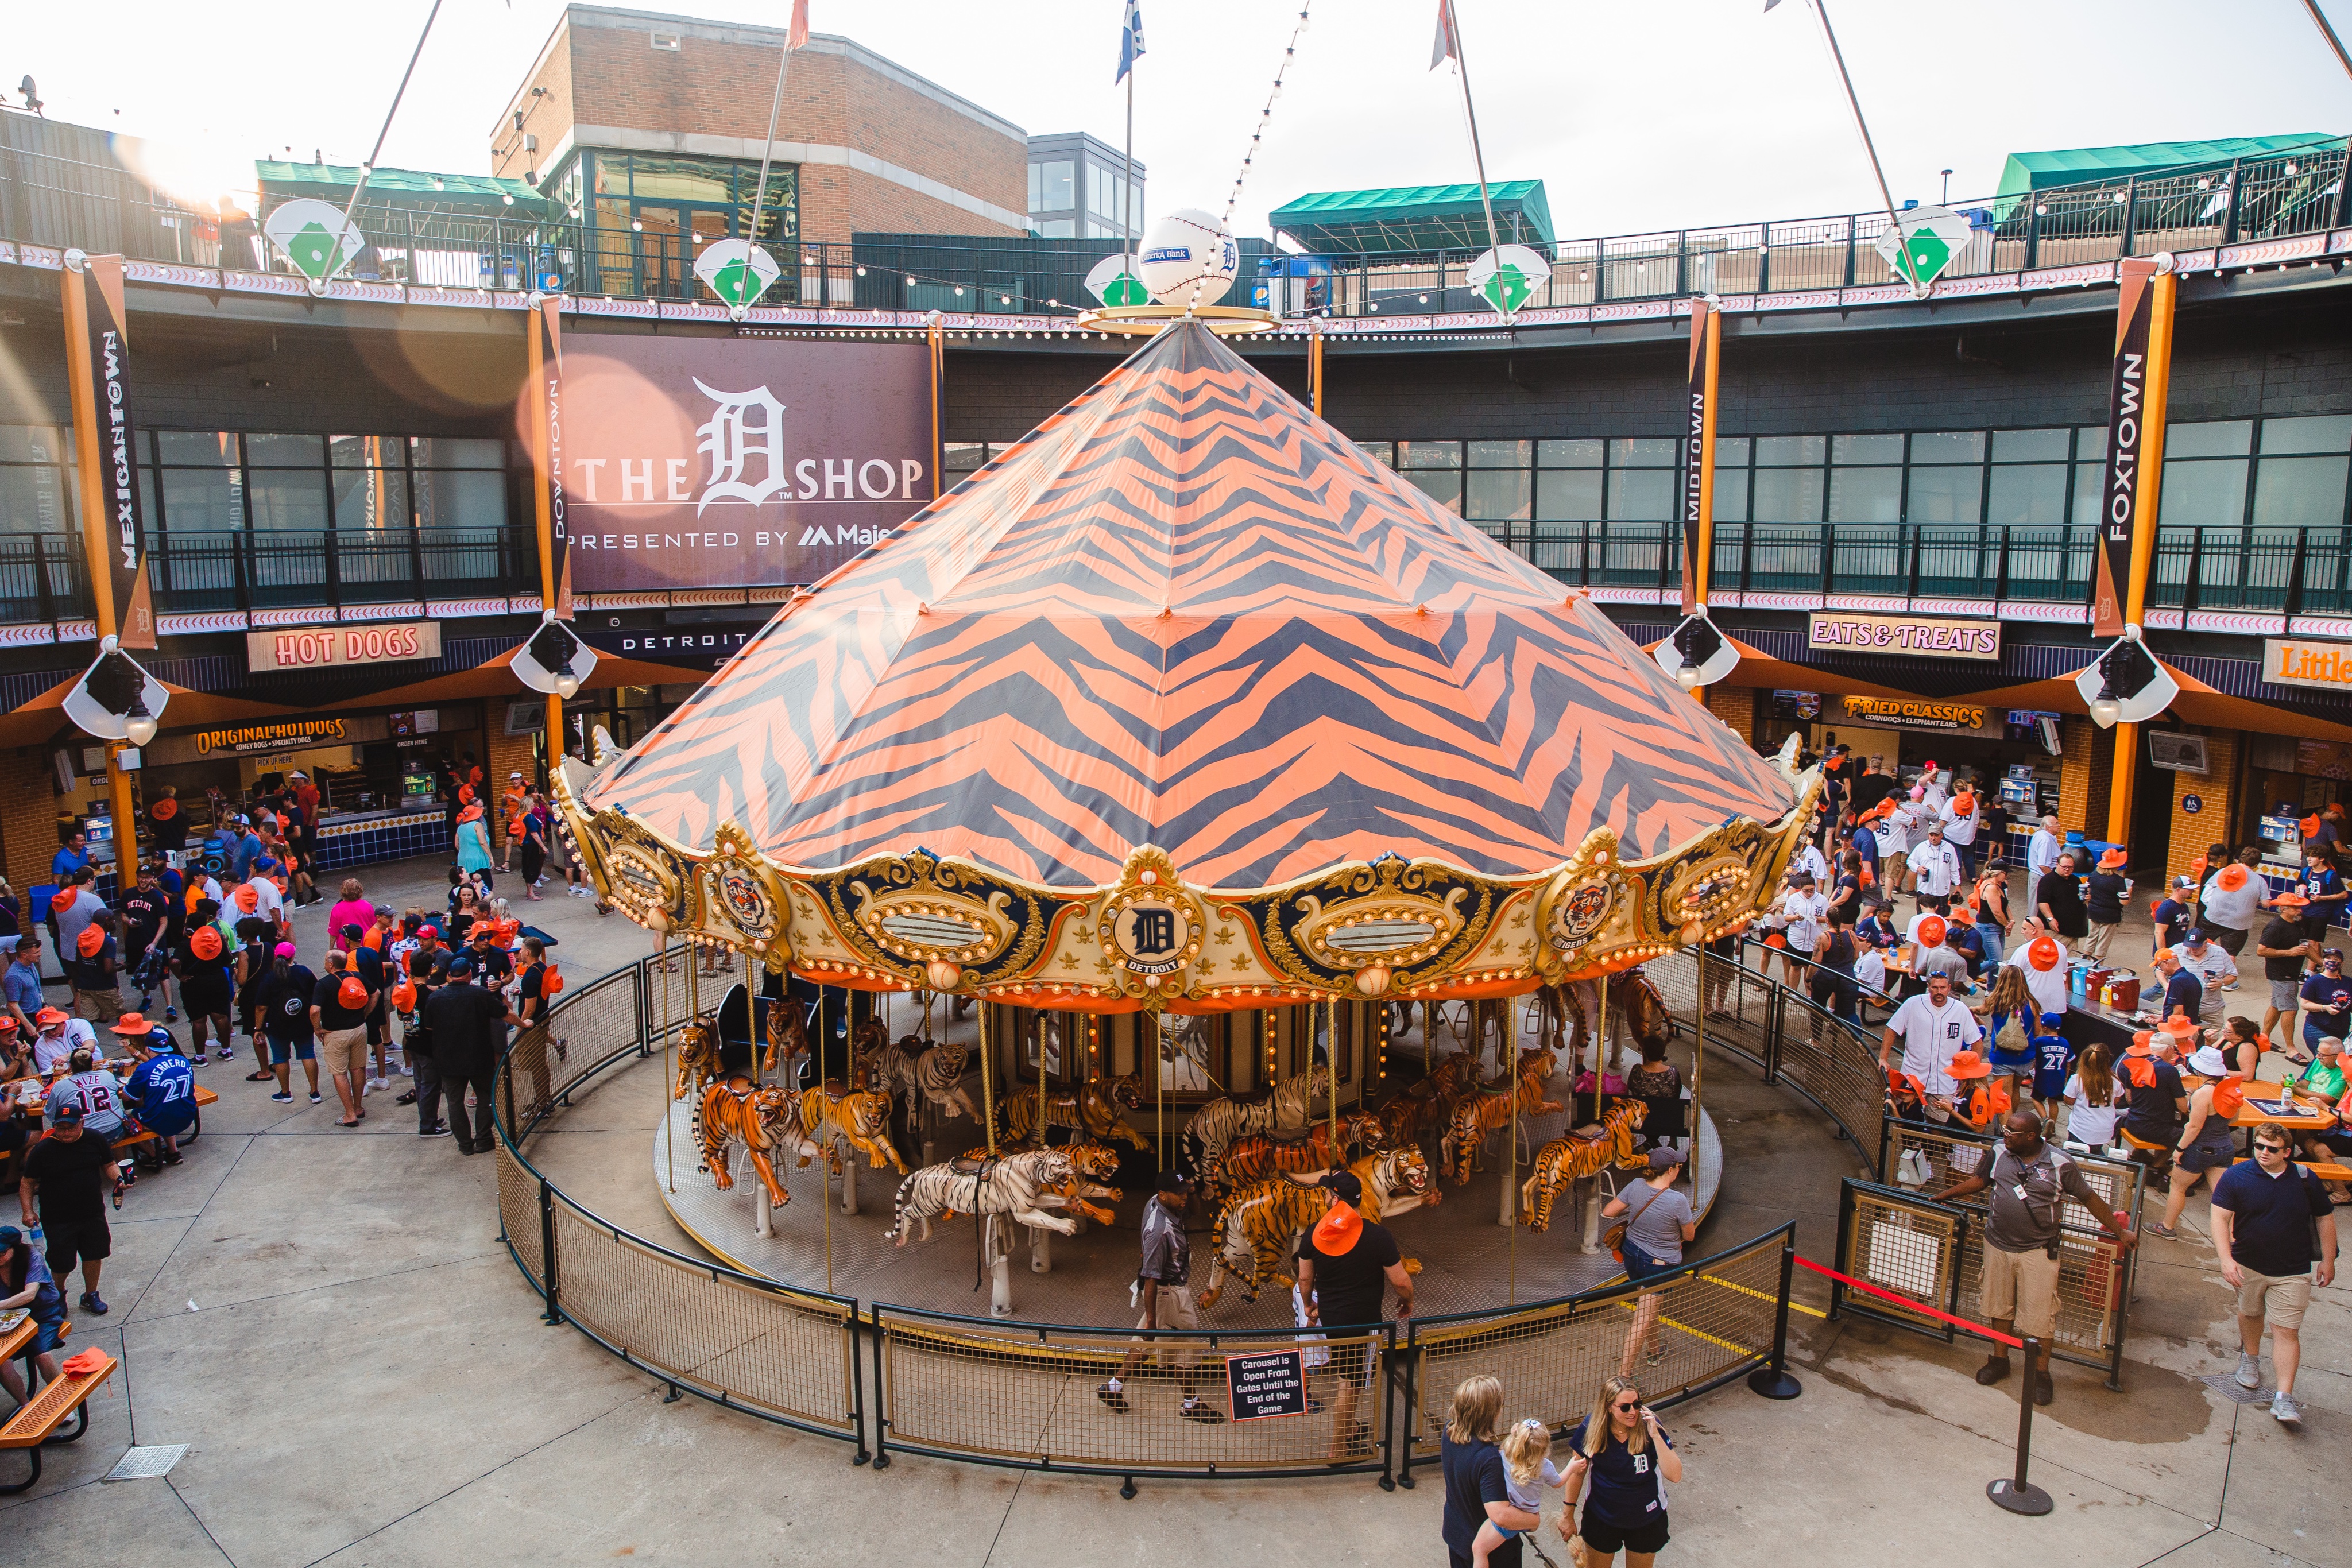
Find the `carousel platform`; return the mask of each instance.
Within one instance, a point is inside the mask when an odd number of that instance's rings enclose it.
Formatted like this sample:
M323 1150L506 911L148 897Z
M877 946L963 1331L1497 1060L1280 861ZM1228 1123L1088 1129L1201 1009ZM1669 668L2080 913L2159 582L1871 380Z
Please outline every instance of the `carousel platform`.
M698 1161L690 1103L677 1102L652 1136L650 1176L676 1223L702 1249L727 1265L783 1283L932 1311L989 1315L992 1284L981 1266L979 1228L968 1218L934 1226L930 1241L888 1242L898 1174L857 1164L856 1215L843 1213L840 1183L830 1217L824 1210L822 1164L783 1173L792 1202L771 1212L771 1234L759 1236L760 1183L739 1148L732 1190L721 1191ZM1572 1193L1561 1193L1544 1234L1501 1224L1505 1152L1497 1136L1466 1186L1441 1176L1442 1202L1411 1210L1389 1223L1405 1254L1423 1264L1417 1283L1415 1313L1428 1317L1543 1301L1604 1285L1623 1272L1604 1247L1585 1251L1585 1228ZM1138 1254L1137 1229L1155 1171L1148 1152L1123 1165L1114 1226L1082 1223L1077 1235L1047 1237L1046 1272L1034 1270L1031 1230L1020 1229L1011 1258L1012 1317L1033 1322L1115 1326L1134 1322L1127 1293ZM1289 1291L1267 1285L1254 1303L1233 1288L1205 1315L1205 1327L1240 1330L1292 1326ZM1703 1218L1721 1188L1724 1157L1717 1128L1701 1107L1690 1158L1694 1206ZM1529 1154L1570 1127L1565 1112L1525 1120L1519 1166L1523 1180ZM1212 1215L1197 1203L1192 1218L1195 1291L1208 1283ZM933 1142L940 1159L982 1142L977 1125L957 1117L944 1124ZM1566 1100L1565 1076L1553 1080L1549 1098Z

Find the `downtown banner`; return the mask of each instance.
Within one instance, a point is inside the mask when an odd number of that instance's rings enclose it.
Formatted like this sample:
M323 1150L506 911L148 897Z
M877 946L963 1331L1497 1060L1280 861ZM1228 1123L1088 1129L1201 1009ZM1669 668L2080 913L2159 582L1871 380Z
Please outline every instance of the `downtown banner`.
M82 488L82 517L94 554L103 549L106 580L120 644L128 649L154 649L157 645L152 601L143 563L144 526L137 477L122 257L95 255L79 269L62 272L79 476Z
M2106 465L2098 518L2099 547L2095 555L2092 634L2099 638L2117 638L2141 608L2132 601L2136 565L2152 546L2160 483L2174 283L2169 258L2126 257L2119 265L2119 295L2111 375Z

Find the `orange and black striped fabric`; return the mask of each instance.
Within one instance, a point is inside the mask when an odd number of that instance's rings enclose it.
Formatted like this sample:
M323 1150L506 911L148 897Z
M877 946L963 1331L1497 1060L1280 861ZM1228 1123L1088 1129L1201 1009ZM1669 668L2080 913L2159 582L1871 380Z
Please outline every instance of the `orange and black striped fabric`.
M1156 842L1194 886L1247 890L1394 852L1495 875L1535 873L1562 862L1595 826L1614 826L1629 857L1659 853L1731 817L1779 818L1795 797L1766 762L1685 695L1596 609L1375 463L1195 323L1166 330L1026 438L788 608L679 710L593 781L586 803L623 809L692 849L731 817L778 862L818 870L921 847L1038 883L1074 887L1114 881L1132 846Z

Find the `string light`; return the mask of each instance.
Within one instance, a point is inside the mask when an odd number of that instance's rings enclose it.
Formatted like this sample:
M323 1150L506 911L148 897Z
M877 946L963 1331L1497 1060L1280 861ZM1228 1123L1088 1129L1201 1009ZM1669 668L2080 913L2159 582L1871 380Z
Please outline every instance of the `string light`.
M1295 61L1299 37L1308 28L1308 7L1302 4L1283 57L1230 192L1220 224L1220 234L1230 236L1234 214L1255 156L1269 123L1276 100L1281 97L1287 71ZM1196 279L1186 309L1188 316L1196 310L1206 278Z

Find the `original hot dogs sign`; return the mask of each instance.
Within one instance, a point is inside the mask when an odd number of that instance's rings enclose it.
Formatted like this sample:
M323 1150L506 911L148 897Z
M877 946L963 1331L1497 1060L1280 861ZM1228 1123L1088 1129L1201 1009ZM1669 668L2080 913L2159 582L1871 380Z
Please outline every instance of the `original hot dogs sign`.
M832 343L801 340L723 339L566 335L562 359L562 435L559 457L573 588L582 592L811 583L882 538L932 497L929 351L922 343Z

